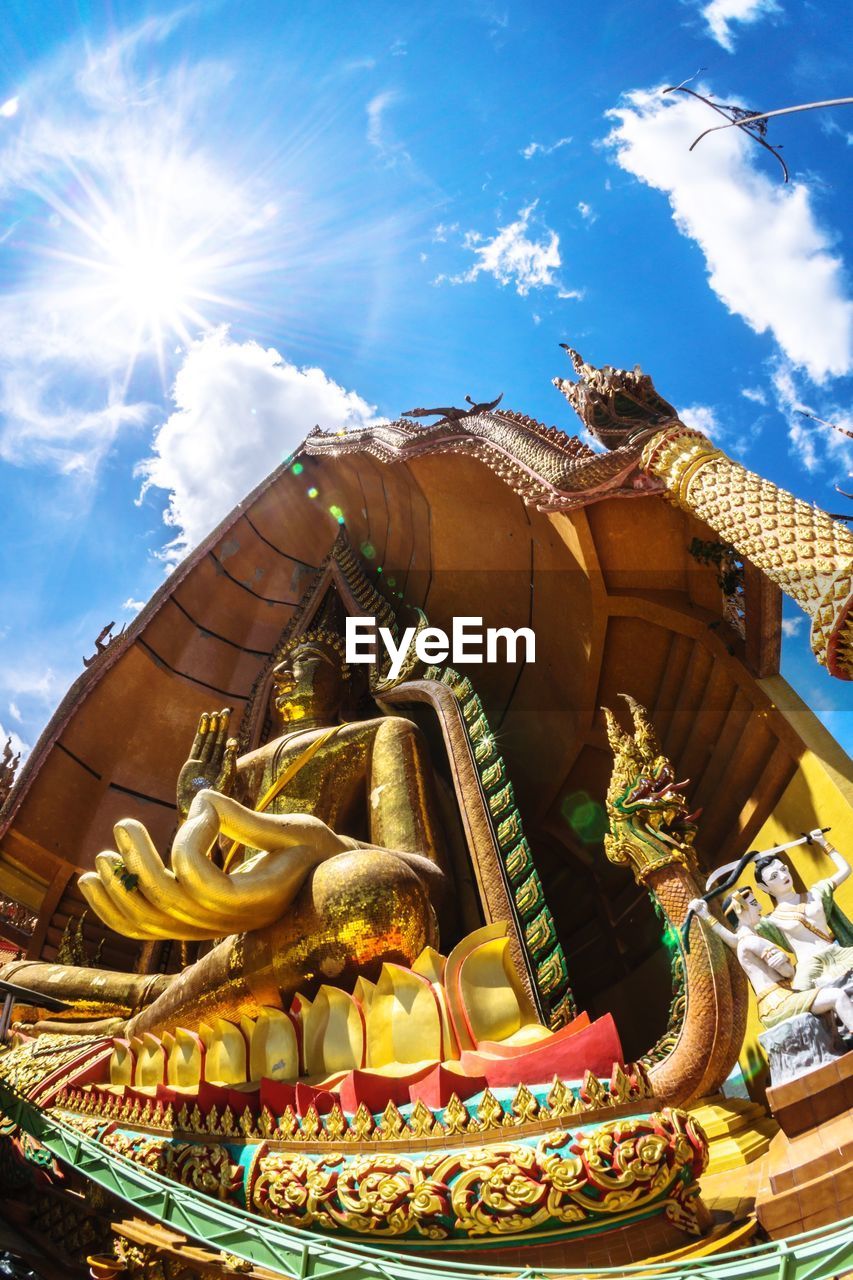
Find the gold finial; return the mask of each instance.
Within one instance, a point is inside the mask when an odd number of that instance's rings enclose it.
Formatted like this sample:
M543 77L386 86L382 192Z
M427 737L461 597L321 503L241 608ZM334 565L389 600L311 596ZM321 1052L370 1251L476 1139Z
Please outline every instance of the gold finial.
M662 753L655 730L648 715L646 708L631 695L626 693L619 694L627 703L631 712L634 726L634 741L643 760L650 762L660 758Z
M608 741L615 756L628 752L632 752L633 743L629 735L623 731L611 709L607 707L601 707L605 719Z

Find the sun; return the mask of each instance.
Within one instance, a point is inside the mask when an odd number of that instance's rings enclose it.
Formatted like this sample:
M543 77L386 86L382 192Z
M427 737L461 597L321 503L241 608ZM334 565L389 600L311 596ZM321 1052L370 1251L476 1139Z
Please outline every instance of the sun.
M122 231L107 247L104 269L106 291L114 293L114 305L127 311L142 329L154 332L170 329L178 330L182 325L182 318L189 309L193 290L192 270L175 247L143 234L132 235Z
M106 307L106 319L130 321L135 335L134 346L150 344L159 349L168 337L188 341L194 332L207 326L207 319L198 304L209 298L212 272L203 255L193 252L192 244L184 243L168 224L150 225L139 219L129 223L113 220L97 238L101 252L90 259L90 269L100 280L100 290Z
M99 346L107 346L126 361L126 383L140 360L151 356L158 364L165 383L168 350L185 346L222 321L223 314L246 308L244 286L248 283L251 212L245 193L192 156L160 153L137 145L125 149L115 170L84 170L70 162L65 182L42 195L50 209L51 243L43 244L36 264L40 272L49 271L56 316Z

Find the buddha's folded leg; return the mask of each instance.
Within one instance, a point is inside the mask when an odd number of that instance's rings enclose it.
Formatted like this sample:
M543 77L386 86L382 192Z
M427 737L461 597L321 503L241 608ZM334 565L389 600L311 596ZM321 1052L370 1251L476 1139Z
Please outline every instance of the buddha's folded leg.
M384 961L410 965L425 946L438 944L435 916L426 887L410 866L391 852L361 849L337 855L315 868L285 917L267 928L227 937L204 957L178 976L166 992L128 1024L128 1034L173 1030L178 1026L192 1030L216 1017L236 1020L265 1006L286 1007L297 992L312 994L324 982L350 989L359 975L376 978Z

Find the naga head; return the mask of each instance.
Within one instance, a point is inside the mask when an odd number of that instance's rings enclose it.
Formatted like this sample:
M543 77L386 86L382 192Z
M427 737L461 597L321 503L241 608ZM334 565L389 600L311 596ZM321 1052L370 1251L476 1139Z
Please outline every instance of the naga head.
M623 694L633 717L633 733L623 731L610 709L604 709L609 742L614 754L614 766L606 799L610 830L604 841L608 858L615 863L630 863L637 880L642 883L650 871L676 862L693 869L695 856L692 846L697 830L695 823L698 813L690 813L684 793L689 781L677 782L672 764L662 751L645 708L629 695Z
M620 370L607 365L598 368L584 361L579 353L565 344L560 344L569 356L579 380L575 382L568 379L554 378L553 383L565 396L591 434L610 450L629 443L651 431L658 430L666 423L678 420L676 410L656 392L652 379L637 366L632 370Z

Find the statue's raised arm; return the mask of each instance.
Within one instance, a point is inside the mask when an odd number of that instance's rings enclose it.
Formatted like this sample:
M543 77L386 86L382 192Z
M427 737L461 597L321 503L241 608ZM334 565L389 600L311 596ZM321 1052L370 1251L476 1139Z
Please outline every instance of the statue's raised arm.
M831 884L833 891L849 878L852 868L847 861L827 839L822 829L817 829L809 832L809 837L813 843L818 844L836 868L835 874L828 878L827 883Z
M811 885L803 895L797 891L788 864L776 852L757 857L754 864L756 884L772 899L773 909L756 927L762 935L793 952L797 961L793 985L800 991L844 982L853 971L853 925L835 901L835 890L850 874L849 864L826 840L822 830L809 832L809 839L822 847L835 867L835 874Z

